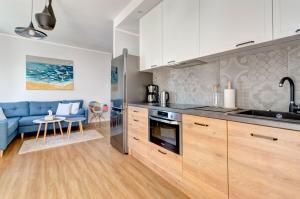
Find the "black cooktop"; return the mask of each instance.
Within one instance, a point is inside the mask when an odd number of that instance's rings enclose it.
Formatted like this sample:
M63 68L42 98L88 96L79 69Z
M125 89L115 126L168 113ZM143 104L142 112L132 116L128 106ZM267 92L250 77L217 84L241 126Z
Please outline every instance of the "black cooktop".
M160 103L156 103L152 104L149 104L149 105L157 107L163 107L175 109L185 110L192 109L197 110L208 111L217 112L226 113L239 110L240 109L228 109L220 107L206 106L197 105L185 104L179 104L169 103L165 105L159 104Z
M165 105L159 104L160 103L156 103L154 104L150 104L151 106L162 107L170 108L175 109L179 109L183 110L188 109L195 109L203 107L204 106L199 105L183 104L179 104L169 103Z

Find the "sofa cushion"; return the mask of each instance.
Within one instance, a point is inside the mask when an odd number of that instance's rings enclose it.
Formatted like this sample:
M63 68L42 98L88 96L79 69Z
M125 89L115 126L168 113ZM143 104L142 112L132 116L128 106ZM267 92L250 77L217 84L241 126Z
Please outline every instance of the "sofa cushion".
M79 109L80 108L84 107L83 106L83 100L64 100L61 102L65 104L70 103L78 103L76 102L80 103Z
M31 116L48 115L48 110L52 110L53 114L55 114L59 103L61 102L59 101L49 101L47 102L29 102L30 113L30 117Z
M78 110L77 114L74 115L85 115L85 109L82 108Z
M18 128L18 124L20 117L15 117L7 119L8 125L8 136L9 136Z
M19 126L27 126L36 125L31 121L43 118L45 116L29 116L25 117L22 117L19 121Z
M56 113L58 115L62 115L67 116L65 115L70 115L72 106L72 104L70 103L67 104L59 103Z
M29 107L28 102L14 102L10 103L0 103L0 107L2 108L4 113L7 118L15 117L19 117L28 116L29 114Z

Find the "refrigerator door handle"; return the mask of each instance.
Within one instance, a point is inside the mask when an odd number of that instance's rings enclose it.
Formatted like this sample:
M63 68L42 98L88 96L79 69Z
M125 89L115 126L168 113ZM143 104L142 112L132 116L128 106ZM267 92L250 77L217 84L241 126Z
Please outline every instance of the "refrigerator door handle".
M125 72L123 75L123 107L126 108L127 106L127 97L126 92L127 94L126 90L127 86L126 81L127 83L127 76Z

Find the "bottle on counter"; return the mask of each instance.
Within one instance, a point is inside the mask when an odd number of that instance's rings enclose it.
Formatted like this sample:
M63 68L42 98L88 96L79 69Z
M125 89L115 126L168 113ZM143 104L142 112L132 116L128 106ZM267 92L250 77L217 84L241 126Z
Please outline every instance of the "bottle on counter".
M217 85L214 85L213 88L213 106L215 107L219 107L219 101L220 97L219 88L220 87L218 83Z

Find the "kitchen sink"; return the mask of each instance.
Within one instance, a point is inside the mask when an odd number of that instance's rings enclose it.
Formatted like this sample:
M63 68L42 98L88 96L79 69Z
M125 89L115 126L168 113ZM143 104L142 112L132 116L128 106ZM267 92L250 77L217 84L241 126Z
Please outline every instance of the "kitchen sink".
M252 110L247 110L245 111L241 111L227 114L230 115L246 117L257 118L261 118L275 120L283 120L295 121L300 122L300 114L285 112L276 112L270 111Z

